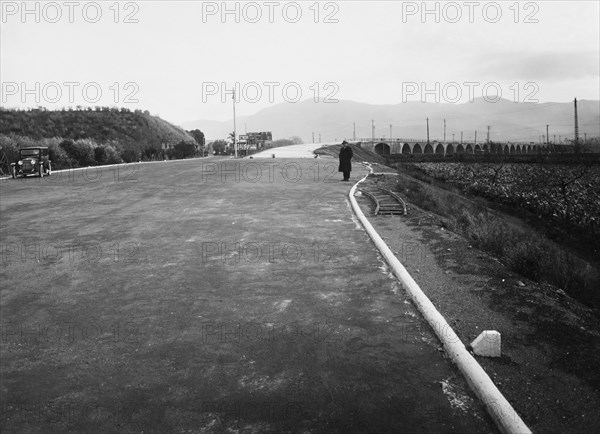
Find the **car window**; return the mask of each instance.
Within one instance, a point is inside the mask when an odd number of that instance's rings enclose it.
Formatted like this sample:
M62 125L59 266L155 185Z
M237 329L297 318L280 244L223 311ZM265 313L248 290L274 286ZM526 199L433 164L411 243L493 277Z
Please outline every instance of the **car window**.
M39 154L39 150L35 149L37 150L21 150L21 156L38 156Z

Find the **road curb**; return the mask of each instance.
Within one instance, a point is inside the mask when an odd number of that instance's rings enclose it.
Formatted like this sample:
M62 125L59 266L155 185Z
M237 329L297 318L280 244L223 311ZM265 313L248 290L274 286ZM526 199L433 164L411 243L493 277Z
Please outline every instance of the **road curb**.
M468 351L451 327L403 266L370 223L360 208L354 196L356 190L359 184L366 180L367 175L352 187L349 193L349 197L353 210L368 234L396 276L406 289L416 306L432 328L442 343L447 354L460 370L473 391L484 404L488 412L501 432L513 434L526 434L531 432L514 409L498 389L485 371ZM370 165L368 169L372 172Z

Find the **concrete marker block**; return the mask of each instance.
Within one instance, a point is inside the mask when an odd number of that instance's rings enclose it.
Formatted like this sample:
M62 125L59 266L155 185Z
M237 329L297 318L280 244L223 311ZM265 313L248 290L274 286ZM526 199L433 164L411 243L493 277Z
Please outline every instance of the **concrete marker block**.
M474 354L485 357L501 357L501 336L498 331L488 330L484 330L471 344Z

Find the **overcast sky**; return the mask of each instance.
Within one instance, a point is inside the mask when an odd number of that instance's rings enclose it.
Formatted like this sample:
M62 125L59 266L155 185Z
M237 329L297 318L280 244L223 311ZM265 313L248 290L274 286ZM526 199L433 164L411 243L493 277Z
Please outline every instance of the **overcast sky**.
M565 102L574 99L600 99L599 1L481 2L428 2L426 15L421 2L380 1L294 2L227 2L225 11L222 2L164 1L110 2L28 2L24 12L21 2L2 1L1 56L2 106L9 107L113 105L146 110L176 124L198 119L226 120L232 117L231 95L223 93L238 84L237 115L248 115L276 103L312 99L318 104L339 99L375 104L394 104L409 100L464 102L469 97L492 96L500 92L503 98L521 102Z

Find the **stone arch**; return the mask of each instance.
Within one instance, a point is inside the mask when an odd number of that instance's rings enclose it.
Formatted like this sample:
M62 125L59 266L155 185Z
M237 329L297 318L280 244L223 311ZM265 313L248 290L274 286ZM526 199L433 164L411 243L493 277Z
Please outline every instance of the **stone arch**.
M517 145L515 149L515 153L517 154L521 154L522 153L521 146L519 145Z
M483 152L485 153L489 153L489 149L490 149L488 144L486 143L487 144L483 144L482 149Z
M413 146L413 150L412 153L415 154L422 154L423 152L423 151L420 145L418 143Z
M434 153L433 146L432 148L431 144L426 144L424 150L424 154L432 154Z
M456 154L461 154L465 153L465 150L462 145L458 144L456 147Z
M435 154L439 154L443 155L444 153L444 148L442 144L438 144L435 148Z
M404 154L411 154L411 150L409 144L405 143L404 143L402 147L401 153Z
M515 154L515 146L513 145L511 145L509 149L509 153L511 154Z
M453 155L454 153L454 148L452 144L447 144L446 147L446 155Z
M482 152L481 146L478 144L477 143L474 147L474 153L477 154L481 154Z
M505 145L504 150L503 148L503 152L504 154L508 154L510 153L510 149L509 145Z
M473 148L471 144L467 144L465 150L465 152L469 154L473 154L474 153Z
M380 155L390 155L390 146L386 143L385 143L381 142L383 143L379 143L374 147L375 153L376 153Z

